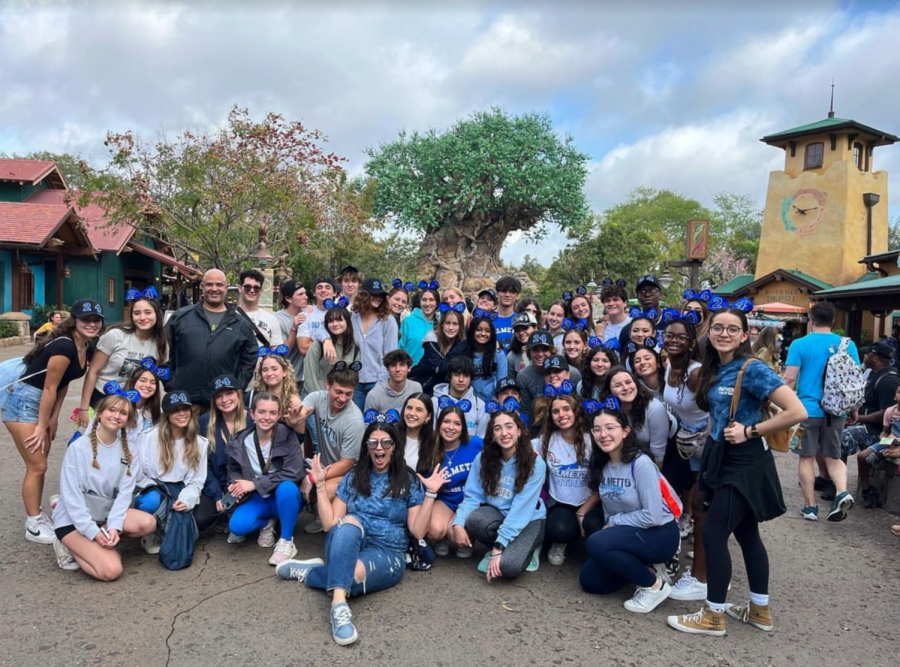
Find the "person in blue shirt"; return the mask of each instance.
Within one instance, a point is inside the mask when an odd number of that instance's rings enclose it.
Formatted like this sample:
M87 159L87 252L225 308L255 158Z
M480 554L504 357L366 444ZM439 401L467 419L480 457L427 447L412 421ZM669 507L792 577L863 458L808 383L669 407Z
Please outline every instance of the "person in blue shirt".
M423 344L426 334L434 332L437 319L437 313L440 296L436 289L424 288L418 296L418 307L413 309L412 313L401 322L400 329L400 339L399 346L412 356L413 365L417 364L422 358L424 354Z
M342 480L333 503L319 502L317 507L320 520L326 533L325 552L327 563L321 559L287 560L276 568L279 578L306 582L308 587L328 591L332 598L330 615L333 639L340 645L350 645L359 639L346 599L390 588L400 581L406 566L405 557L408 542L407 531L417 540L422 539L427 532L437 494L449 476L448 471L436 465L428 479L407 469L402 453L397 447L400 437L396 427L387 421L386 415L377 415L364 432L362 441L367 453L360 456L353 469ZM325 470L319 456L313 458L311 473L316 480L325 480ZM324 498L324 481L316 482L319 495Z
M532 572L538 568L538 559L545 532L546 509L540 496L546 475L546 465L533 449L525 426L516 412L504 410L493 413L488 424L485 447L475 458L466 484L463 502L457 510L453 525L453 540L458 547L472 547L473 538L491 547L478 566L479 571L486 573L488 581L499 578L514 578L527 569Z
M708 510L703 538L707 557L708 597L700 612L668 617L668 625L682 632L720 636L725 635L725 613L766 632L774 628L769 608L769 557L759 534L759 523L776 518L786 511L773 455L762 438L767 434L785 430L806 418L806 410L796 395L766 363L754 357L749 342L749 327L744 311L728 307L711 316L708 339L705 346L696 397L697 406L710 414L710 437L704 448L700 466L698 490L706 495ZM750 591L750 601L742 605L726 605L726 595L732 572L728 540L732 533L735 537L743 554ZM782 411L763 421L761 409L767 399ZM731 405L739 374L744 370L735 412L731 415Z
M798 473L805 504L800 513L807 520L818 520L818 515L814 487L815 472L813 463L819 456L835 488L835 496L827 517L828 521L842 521L855 502L847 490L847 466L842 457L841 441L847 415L826 415L821 405L825 372L830 357L839 349L842 339L832 331L836 311L832 304L823 301L810 308L809 315L812 326L810 333L792 343L788 352L784 379L788 386L796 385L797 393L809 417L803 423L804 431L801 441ZM846 352L859 364L857 346L850 340Z
M522 288L520 281L513 276L503 276L495 285L498 302L497 311L498 316L494 323L497 334L497 341L504 351L508 352L514 336L513 326L516 313L516 304Z
M508 376L507 359L506 354L503 349L498 348L497 334L492 320L497 318L493 313L487 314L477 308L468 325L467 332L467 341L468 349L474 364L475 372L472 383L475 394L485 403L493 399L496 382Z
M449 537L452 533L452 524L458 507L463 500L465 486L475 457L482 450L483 440L476 436L470 436L466 424L466 414L458 406L450 406L439 412L433 436L428 443L422 441L416 471L426 477L438 465L447 469L449 474L445 483L439 492L428 533L428 538L435 542L435 555L447 556L450 548ZM459 547L456 555L460 558L469 558L472 554L471 547Z

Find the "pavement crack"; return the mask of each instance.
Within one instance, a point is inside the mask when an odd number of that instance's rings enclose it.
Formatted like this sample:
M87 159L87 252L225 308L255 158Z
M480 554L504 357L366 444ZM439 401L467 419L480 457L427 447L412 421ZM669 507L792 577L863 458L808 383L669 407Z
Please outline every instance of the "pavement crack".
M167 650L167 658L165 664L168 667L172 656L172 648L170 645L170 641L175 632L178 619L183 615L189 613L208 601L220 596L261 582L275 577L274 573L267 576L232 587L223 590L207 596L188 608L178 612L174 616L172 620L170 631L166 637L165 642Z

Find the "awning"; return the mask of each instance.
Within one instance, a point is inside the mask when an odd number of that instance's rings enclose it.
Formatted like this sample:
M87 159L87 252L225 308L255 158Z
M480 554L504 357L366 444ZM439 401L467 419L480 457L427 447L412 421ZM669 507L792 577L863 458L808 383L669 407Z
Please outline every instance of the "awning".
M804 314L807 312L806 308L795 306L781 302L772 302L772 303L757 305L753 308L753 311L757 312L783 314Z
M130 241L126 244L131 248L135 250L167 265L176 268L182 275L191 280L199 280L202 276L202 271L181 262L171 256L151 248L142 245L134 241Z

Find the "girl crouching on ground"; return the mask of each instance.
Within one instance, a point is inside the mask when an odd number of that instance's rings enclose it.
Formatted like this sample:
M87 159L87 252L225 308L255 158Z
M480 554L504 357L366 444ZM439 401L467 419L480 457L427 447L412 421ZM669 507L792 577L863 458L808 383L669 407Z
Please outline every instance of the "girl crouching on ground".
M484 449L475 458L466 484L464 500L457 510L453 525L453 538L458 547L472 547L472 538L492 547L478 565L479 571L486 572L488 581L501 577L514 578L525 570L536 571L545 529L546 509L540 495L546 474L546 465L533 449L526 428L516 412L500 411L490 416Z
M317 454L313 459L312 474L317 481L319 517L327 534L325 546L327 565L320 559L284 561L276 570L278 577L306 582L309 587L327 591L332 594L331 619L333 639L340 645L350 645L358 639L347 598L390 588L399 582L406 567L405 554L408 544L407 529L417 541L423 538L428 529L437 492L446 481L447 471L435 468L431 477L425 479L408 469L401 452L396 447L400 437L394 425L376 421L368 425L362 438L367 452L362 453L355 466L341 481L333 503L325 502L325 471Z
M228 491L242 503L234 510L229 523L229 542L243 541L247 534L259 530L258 545L263 548L275 547L268 564L276 566L297 554L292 537L302 502L297 481L305 471L301 447L296 434L286 425L278 421L281 410L279 396L260 391L254 397L250 412L255 425L238 433L228 444ZM275 543L275 518L280 522L280 539Z
M81 569L90 576L101 581L112 581L121 576L123 570L121 558L115 549L122 534L131 537L143 537L155 531L156 521L150 514L129 508L138 470L132 470L133 459L127 436L127 424L134 412L129 397L120 394L105 397L97 406L97 416L90 432L74 441L66 450L61 473L60 499L53 513L53 521L57 540L54 544L59 567L66 571Z

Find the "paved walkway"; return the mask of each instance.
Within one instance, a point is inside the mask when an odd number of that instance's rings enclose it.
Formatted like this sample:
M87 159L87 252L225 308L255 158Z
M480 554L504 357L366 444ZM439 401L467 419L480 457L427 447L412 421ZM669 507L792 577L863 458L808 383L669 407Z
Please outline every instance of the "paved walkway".
M326 595L275 578L266 561L269 553L252 542L230 547L222 534L201 537L193 567L180 572L168 572L129 539L122 549L126 573L117 583L103 584L57 569L51 548L24 541L20 485L22 465L6 429L0 429L0 447L7 463L0 472L0 616L0 664L21 666L90 665L374 665L460 667L473 665L775 666L886 665L894 662L900 646L897 636L900 540L888 532L893 517L879 510L855 509L844 524L806 523L795 513L800 504L793 455L777 455L790 513L762 528L772 564L771 596L776 630L769 635L729 620L726 638L692 637L667 628L664 615L697 610L698 604L668 601L649 616L629 614L622 607L626 592L601 598L584 594L578 584L580 554L555 568L542 561L540 570L508 583L489 584L475 572L476 560L441 559L430 573L408 572L396 588L351 602L361 640L349 649L336 646L329 635ZM46 497L56 489L65 439L72 430L67 422L52 454ZM321 556L323 537L298 532L299 557ZM735 549L734 601L747 598L746 577L739 554ZM63 414L70 414L81 386L74 386ZM0 360L23 353L22 348L0 349Z

